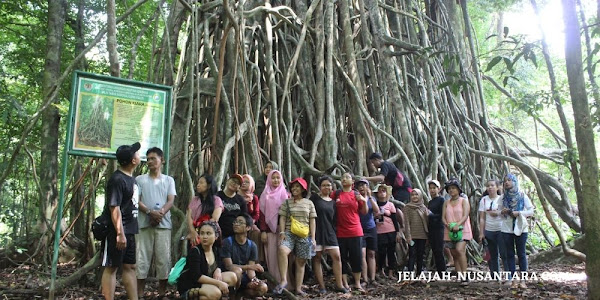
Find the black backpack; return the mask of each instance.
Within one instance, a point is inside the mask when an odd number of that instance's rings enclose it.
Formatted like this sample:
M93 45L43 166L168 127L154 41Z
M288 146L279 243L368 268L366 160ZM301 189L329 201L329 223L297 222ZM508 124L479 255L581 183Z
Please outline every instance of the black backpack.
M104 211L103 212L99 217L95 218L92 224L92 232L95 239L99 241L105 240L107 236L109 231L109 226L111 226L112 221L109 214Z

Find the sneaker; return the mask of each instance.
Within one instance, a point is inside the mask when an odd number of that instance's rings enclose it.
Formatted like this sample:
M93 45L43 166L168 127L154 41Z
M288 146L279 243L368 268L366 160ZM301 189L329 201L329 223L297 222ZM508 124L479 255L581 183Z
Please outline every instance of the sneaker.
M519 287L519 283L516 281L512 281L511 284L511 288L514 289Z
M463 279L461 281L461 286L468 286L469 284L469 279L467 278Z

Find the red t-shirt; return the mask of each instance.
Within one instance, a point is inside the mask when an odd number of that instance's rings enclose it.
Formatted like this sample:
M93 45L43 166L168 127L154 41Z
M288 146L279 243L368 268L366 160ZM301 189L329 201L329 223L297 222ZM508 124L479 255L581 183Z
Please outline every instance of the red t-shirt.
M335 191L332 195L332 197L336 202L336 217L337 237L340 238L359 237L363 236L363 232L359 215L359 204L361 207L364 203L356 198L354 190L347 192L341 191L336 200Z

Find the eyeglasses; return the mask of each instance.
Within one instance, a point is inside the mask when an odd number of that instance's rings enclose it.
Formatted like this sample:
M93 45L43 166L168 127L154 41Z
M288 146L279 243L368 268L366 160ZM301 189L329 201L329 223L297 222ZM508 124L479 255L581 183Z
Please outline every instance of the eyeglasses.
M245 225L246 222L244 221L239 220L235 220L234 222L233 220L233 225Z

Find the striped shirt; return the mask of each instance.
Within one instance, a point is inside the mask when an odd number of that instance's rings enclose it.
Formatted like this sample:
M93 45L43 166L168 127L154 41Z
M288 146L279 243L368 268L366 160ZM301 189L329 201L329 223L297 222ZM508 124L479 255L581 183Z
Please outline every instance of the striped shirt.
M289 231L291 227L291 221L289 217L288 210L288 206L291 214L296 220L304 224L309 225L309 220L317 217L317 215L313 202L305 198L304 198L295 202L291 199L286 200L281 206L279 210L279 216L286 216L286 221L285 230Z

